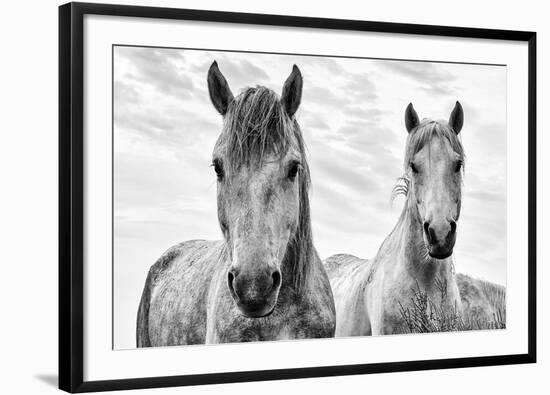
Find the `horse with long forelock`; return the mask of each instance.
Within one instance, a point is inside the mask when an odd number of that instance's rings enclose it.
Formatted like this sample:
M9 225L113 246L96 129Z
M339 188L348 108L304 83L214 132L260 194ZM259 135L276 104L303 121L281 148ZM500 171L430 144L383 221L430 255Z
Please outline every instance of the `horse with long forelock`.
M146 280L137 316L137 347L188 344L333 337L335 329L335 309L328 277L312 243L308 192L310 177L303 138L295 114L301 102L302 77L298 67L294 67L284 85L281 97L266 87L247 88L235 98L215 61L209 69L207 81L211 100L215 108L223 117L223 128L214 149L212 163L217 179L218 220L223 236L221 241L192 240L173 246L151 267Z
M408 133L404 165L406 172L394 190L394 194L403 193L406 197L406 202L397 224L382 244L375 258L369 261L349 255L341 254L330 257L325 261L334 294L337 313L337 336L371 335L400 333L407 331L402 312L411 302L411 290L419 289L432 300L437 300L446 309L461 313L461 301L454 272L452 255L457 233L457 227L461 206L463 164L465 160L464 150L458 135L462 129L464 117L462 106L457 102L447 122L428 119L420 120L412 105L408 105L405 114L405 122Z

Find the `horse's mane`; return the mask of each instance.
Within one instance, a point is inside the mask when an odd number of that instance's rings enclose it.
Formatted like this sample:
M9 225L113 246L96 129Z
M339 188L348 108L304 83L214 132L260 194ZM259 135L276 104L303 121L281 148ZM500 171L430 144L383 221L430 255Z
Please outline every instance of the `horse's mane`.
M391 195L391 200L395 199L399 195L408 196L410 183L410 164L415 154L419 152L423 147L435 137L446 139L450 143L453 150L461 157L463 162L465 161L465 154L463 146L459 136L446 122L431 120L433 119L424 119L418 126L408 134L405 152L404 167L405 172L402 176L398 178Z
M301 157L301 166L299 178L300 186L300 216L297 230L287 249L284 265L288 265L296 287L302 287L308 277L309 263L314 257L314 251L312 241L309 200L308 193L310 182L310 172L306 152L306 148L300 128L295 118L288 116L277 94L270 89L260 86L253 88L247 88L232 101L225 116L223 129L217 144L224 150L224 165L228 171L235 171L244 165L254 167L261 166L266 155L274 155L277 160L282 161L289 149L297 150Z

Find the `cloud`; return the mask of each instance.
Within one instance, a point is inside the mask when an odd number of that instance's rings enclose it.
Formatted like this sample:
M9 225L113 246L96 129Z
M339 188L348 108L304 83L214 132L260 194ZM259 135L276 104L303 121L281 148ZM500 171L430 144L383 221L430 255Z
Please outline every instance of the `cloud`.
M393 145L397 143L397 137L392 130L374 121L354 120L348 120L340 129L338 133L342 134L350 143L350 147L367 152L371 151L378 152L378 150Z
M160 144L164 146L173 148L174 150L183 149L187 146L196 143L207 135L209 136L218 134L222 127L213 120L214 116L208 119L201 117L189 112L183 111L177 112L141 111L137 109L134 111L121 111L115 110L115 127L130 129L137 135L148 140L151 144Z
M120 80L116 80L114 84L114 97L115 103L126 105L125 106L139 103L140 99L140 95L138 89L132 84Z
M477 189L469 192L469 197L480 201L484 203L506 202L501 190L497 192L493 191L481 190Z
M468 128L468 132L474 136L467 136L470 137L474 137L480 144L484 150L486 155L491 155L496 154L500 157L500 153L506 150L506 139L502 138L505 134L506 130L506 126L504 122L499 123L497 122L490 122L472 126Z
M322 130L326 131L331 129L329 125L323 116L318 115L308 111L302 111L299 122L302 128L312 130Z
M346 73L346 71L340 63L334 59L326 57L314 56L306 56L295 59L294 62L301 70L304 74L306 70L317 73L318 72L325 72L335 76L335 77Z
M321 184L329 185L345 194L349 197L367 199L371 201L387 203L392 184L399 173L398 159L388 160L390 154L384 150L363 150L350 147L346 141L341 142L337 145L316 136L308 145L311 155L312 180L314 185Z
M193 90L193 83L191 79L184 71L181 65L185 60L181 51L170 49L156 49L137 47L115 47L115 57L119 59L125 59L132 66L127 72L126 77L146 85L151 85L159 92L165 95L171 95L181 98L189 98Z
M335 83L321 86L313 84L304 88L303 97L303 102L319 104L325 106L331 106L340 109L345 109L350 105L362 105L367 102L372 102L377 98L376 89L370 75L365 72L360 74L351 74L345 75L345 81L341 87ZM337 95L335 92L339 92Z
M397 146L406 139L404 134L401 141L394 132L379 122L368 120L349 120L337 131L352 152L358 153L364 166L369 169L371 178L394 180L401 173L402 159L394 154L391 149Z
M383 64L384 69L392 71L409 78L416 82L420 89L430 94L439 95L451 95L455 93L457 89L455 85L456 77L448 70L436 63L425 62L389 61Z
M368 108L364 106L350 106L344 110L347 115L353 118L359 118L370 121L379 122L381 118L386 112L386 111L380 109L375 107L370 107Z
M351 95L353 100L355 100L360 103L370 102L377 98L378 96L376 92L376 86L373 80L373 76L368 73L363 73L350 76L349 82L345 86L345 92Z
M304 87L303 94L302 103L312 103L319 104L325 106L339 107L348 102L350 100L345 97L335 94L333 89L329 89L328 87L316 86L312 86L308 87Z
M115 191L117 208L140 207L166 207L182 197L192 199L200 192L204 193L209 187L209 182L197 190L193 191L188 188L189 184L197 183L203 176L208 175L210 180L214 180L213 174L209 172L209 161L204 159L202 153L191 151L175 162L168 161L160 155L144 155L138 152L118 152L115 156ZM185 183L177 181L185 178Z
M194 67L193 70L204 75L204 81L206 82L207 73L213 61L217 61L220 70L227 80L230 87L235 95L243 89L250 86L252 87L267 82L270 78L265 71L250 61L245 59L234 59L231 55L218 53L207 60Z

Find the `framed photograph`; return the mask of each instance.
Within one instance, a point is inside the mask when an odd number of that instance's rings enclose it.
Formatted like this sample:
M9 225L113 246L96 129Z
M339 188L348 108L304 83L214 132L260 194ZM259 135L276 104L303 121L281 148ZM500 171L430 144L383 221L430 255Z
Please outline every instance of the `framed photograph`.
M84 3L69 3L59 8L59 230L59 387L70 392L82 392L526 363L536 361L536 33L528 32Z

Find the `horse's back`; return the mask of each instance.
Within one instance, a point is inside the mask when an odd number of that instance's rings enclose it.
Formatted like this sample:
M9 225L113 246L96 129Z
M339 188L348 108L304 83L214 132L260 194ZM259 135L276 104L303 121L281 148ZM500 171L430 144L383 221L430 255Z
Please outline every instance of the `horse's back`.
M222 248L220 241L191 240L176 245L167 250L150 268L146 281L138 311L137 324L137 347L204 343L206 334L206 300L210 282L219 261Z
M371 335L371 330L364 296L365 288L365 278L366 272L370 266L370 261L348 254L337 254L325 259L324 264L331 284L336 310L336 336L350 336Z
M504 328L506 323L506 290L504 286L473 278L463 274L457 274L456 279L462 303L463 313L463 319L467 325L473 329L491 329Z

